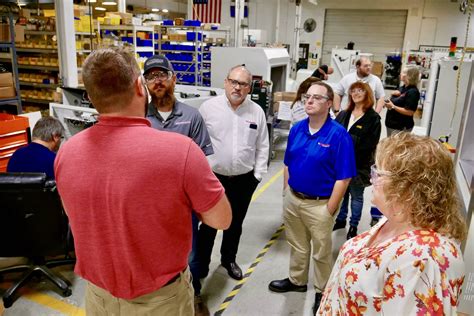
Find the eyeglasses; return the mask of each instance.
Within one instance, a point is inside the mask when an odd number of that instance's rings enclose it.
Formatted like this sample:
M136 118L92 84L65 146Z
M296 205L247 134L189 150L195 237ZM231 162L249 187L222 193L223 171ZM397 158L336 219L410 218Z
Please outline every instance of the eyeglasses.
M144 75L145 80L147 84L149 84L155 82L157 79L161 81L166 81L171 79L173 75L173 72L171 71L156 71L158 72L154 72Z
M355 88L357 89L353 89L349 92L352 94L360 94L364 93L365 95L366 91L365 90L360 88Z
M237 88L235 87L240 86L242 88L246 88L250 86L251 85L247 82L242 82L228 78L227 79L227 80L233 88Z
M312 99L317 102L320 103L324 102L330 99L329 98L329 97L324 95L314 94L313 95L309 94L306 94L302 95L302 101L305 102L306 102Z
M370 169L370 176L373 183L383 176L391 176L392 174L391 172L387 171L378 170L376 165L374 164L373 164Z

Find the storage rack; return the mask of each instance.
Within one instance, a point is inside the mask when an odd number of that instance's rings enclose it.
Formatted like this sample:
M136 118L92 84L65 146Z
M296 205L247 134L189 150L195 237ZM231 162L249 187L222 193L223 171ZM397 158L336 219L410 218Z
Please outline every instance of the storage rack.
M55 89L60 86L59 81L59 71L60 73L58 51L56 38L57 36L56 31L48 31L24 30L26 39L25 42L17 43L17 50L20 54L18 67L19 71L20 86L22 87L21 96L24 102L39 104L47 104L55 99L53 97Z
M9 24L10 42L0 42L0 48L5 48L9 49L10 56L12 67L12 71L15 87L16 93L16 97L12 98L4 99L0 99L0 105L12 105L16 104L16 110L17 114L22 114L22 107L20 95L20 88L18 76L17 50L15 44L15 40L14 23L13 14L10 6L0 6L0 17L8 17Z
M155 52L158 54L164 54L171 62L177 75L177 83L200 86L210 86L211 68L210 70L211 60L210 46L215 45L226 45L229 41L229 30L206 30L199 26L182 26L160 25L156 27L156 36ZM208 41L209 37L205 38L208 34L224 32L224 38L220 37L218 43Z
M141 57L151 57L154 53L154 28L145 26L125 25L110 25L98 24L99 35L104 36L106 31L113 31L116 36L122 41L126 41L133 46L135 54ZM137 35L138 32L144 32L149 34L147 40L140 39Z

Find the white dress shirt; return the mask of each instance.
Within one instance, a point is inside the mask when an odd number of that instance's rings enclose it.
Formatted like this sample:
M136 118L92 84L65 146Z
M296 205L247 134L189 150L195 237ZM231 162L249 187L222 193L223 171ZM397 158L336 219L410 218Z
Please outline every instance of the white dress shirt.
M244 174L254 170L254 176L261 181L262 174L267 172L267 166L269 151L269 140L265 114L261 107L248 98L234 111L225 94L208 100L202 104L199 110L204 120L209 133L214 151L214 154L207 156L209 162L214 172L221 175L230 176Z

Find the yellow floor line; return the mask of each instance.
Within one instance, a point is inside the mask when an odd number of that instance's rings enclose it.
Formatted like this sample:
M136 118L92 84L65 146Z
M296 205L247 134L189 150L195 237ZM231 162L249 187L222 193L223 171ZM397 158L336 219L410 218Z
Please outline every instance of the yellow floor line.
M274 175L270 180L263 185L254 193L252 197L251 202L255 201L264 191L280 177L283 173L284 169L282 169Z
M22 297L39 304L60 312L67 316L85 316L86 314L84 309L78 307L43 293L36 292L28 293L21 296Z
M67 316L85 316L85 310L73 305L57 299L49 295L37 292L22 295L22 297L39 304L49 308L60 312ZM275 182L283 173L283 169L279 170L272 178L263 185L253 194L251 202L255 201L263 192L267 190L269 186ZM245 282L244 279L238 283Z

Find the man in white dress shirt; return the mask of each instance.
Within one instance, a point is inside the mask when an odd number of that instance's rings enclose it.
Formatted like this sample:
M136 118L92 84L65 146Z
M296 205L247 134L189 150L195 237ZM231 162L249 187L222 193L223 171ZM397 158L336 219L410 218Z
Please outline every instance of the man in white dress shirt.
M368 84L371 88L375 97L374 103L376 103L376 112L380 113L384 105L384 98L385 94L382 82L379 78L371 73L372 67L372 63L370 59L366 57L361 57L356 63L356 72L352 72L344 76L334 88L334 111L336 115L341 110L346 110L348 103L348 91L350 86L355 82L360 81Z
M252 74L243 66L235 66L229 72L224 82L225 94L211 99L202 104L200 111L209 133L215 153L207 157L214 172L224 187L232 209L232 222L230 227L223 232L223 238L221 246L221 263L231 277L237 280L242 280L242 271L236 262L236 257L242 229L242 225L250 203L252 195L262 178L262 174L267 172L267 166L269 151L269 140L265 114L260 106L246 97L251 91ZM207 276L214 242L217 230L203 223L199 228L197 254L202 278Z

